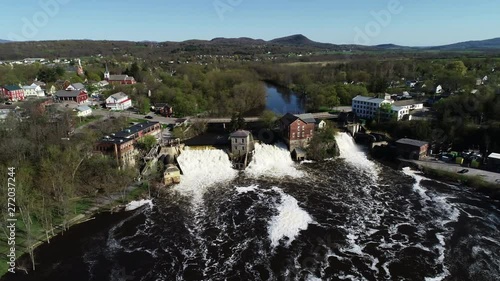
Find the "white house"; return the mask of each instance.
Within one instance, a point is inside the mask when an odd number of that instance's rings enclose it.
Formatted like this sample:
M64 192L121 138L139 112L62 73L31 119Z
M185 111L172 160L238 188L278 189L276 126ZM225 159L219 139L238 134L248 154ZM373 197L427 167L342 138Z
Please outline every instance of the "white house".
M440 94L443 93L443 87L440 85L439 84L436 88L436 94Z
M108 108L112 110L125 110L131 107L132 107L132 100L124 93L123 92L119 92L119 93L114 94L107 98L106 101L106 108Z
M97 87L101 89L109 85L109 82L105 80L101 80L103 81L100 81L94 84Z
M78 106L76 109L78 118L79 117L86 117L92 115L92 110L89 106L81 105L83 106Z
M392 106L392 111L393 115L397 117L397 121L403 120L404 116L409 115L409 109L399 106ZM411 120L411 117L410 118Z
M64 90L71 91L81 91L81 90L85 91L85 86L81 83L75 83L70 85Z
M417 102L414 100L403 100L401 101L397 101L393 103L394 106L401 107L401 108L406 109L410 111L415 110L420 110L424 108L424 107L423 103Z
M45 92L44 91L39 85L33 84L32 85L26 86L22 86L22 88L24 91L25 98L26 97L43 97L45 96Z

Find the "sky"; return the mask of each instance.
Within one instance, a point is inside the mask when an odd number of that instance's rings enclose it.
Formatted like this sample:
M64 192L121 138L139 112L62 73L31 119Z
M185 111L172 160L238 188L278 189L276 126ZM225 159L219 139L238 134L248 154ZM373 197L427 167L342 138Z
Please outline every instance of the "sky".
M141 0L2 0L2 15L0 19L0 39L19 41L77 39L147 41L182 41L192 39L211 39L217 37L248 37L268 40L294 34L302 34L315 41L328 43L373 45L390 43L408 46L433 46L472 40L480 40L500 37L500 6L497 0L341 0Z

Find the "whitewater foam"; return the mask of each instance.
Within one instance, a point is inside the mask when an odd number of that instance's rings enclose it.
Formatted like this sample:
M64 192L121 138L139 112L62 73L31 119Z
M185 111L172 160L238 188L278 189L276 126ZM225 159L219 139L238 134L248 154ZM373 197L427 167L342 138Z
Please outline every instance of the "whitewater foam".
M285 148L272 145L262 144L256 144L255 149L255 153L251 162L248 166L245 172L248 175L252 177L260 177L264 176L276 178L288 177L299 178L305 176L304 172L297 170L295 164L291 158L290 152Z
M181 177L181 183L175 186L173 189L188 196L192 196L194 203L201 203L207 188L216 184L232 180L237 176L238 172L232 168L232 164L227 154L221 150L193 150L185 149L178 158L178 162L184 174Z
M340 157L344 159L348 163L352 164L352 166L359 168L375 176L377 175L377 171L376 164L368 159L365 152L355 143L353 138L349 134L345 133L338 133L335 138L340 151Z
M151 209L152 209L154 205L153 204L152 200L141 200L137 201L133 201L127 204L125 208L125 211L130 211L135 210L145 205L149 205Z
M281 195L281 202L279 206L277 206L278 211L278 215L274 216L269 223L269 227L268 232L272 247L274 248L280 244L280 240L286 237L288 238L285 244L288 248L299 234L301 230L306 230L309 224L313 222L313 218L304 210L298 206L298 201L293 197L285 193L280 188L274 187L273 190Z
M250 192L258 190L258 186L256 185L251 185L253 186L245 187L236 187L236 191L240 194L244 194Z

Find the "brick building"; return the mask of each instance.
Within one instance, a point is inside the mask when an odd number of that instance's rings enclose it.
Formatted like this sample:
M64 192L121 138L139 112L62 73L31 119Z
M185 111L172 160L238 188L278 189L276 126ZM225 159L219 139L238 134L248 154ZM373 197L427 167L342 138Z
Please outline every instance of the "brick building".
M288 113L280 119L278 120L280 128L281 136L288 146L290 151L292 151L296 148L304 148L308 146L310 141L313 137L316 121L311 114L294 115L292 114Z
M113 134L110 136L105 136L102 140L98 142L95 148L95 152L111 156L117 160L117 162L120 166L135 165L135 159L138 153L135 147L136 142L142 138L149 135L158 136L161 132L161 126L159 122L148 122L137 124L117 133Z

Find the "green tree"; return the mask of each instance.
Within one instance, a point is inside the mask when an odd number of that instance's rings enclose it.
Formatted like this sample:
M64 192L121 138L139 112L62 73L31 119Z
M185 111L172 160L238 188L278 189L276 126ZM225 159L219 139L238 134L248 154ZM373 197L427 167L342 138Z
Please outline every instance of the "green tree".
M234 113L232 117L229 126L232 132L246 128L245 127L245 121L241 113Z
M272 111L270 110L266 110L261 114L260 119L260 120L264 125L265 127L269 129L273 127L277 119L277 115Z
M139 147L147 152L148 152L157 144L157 140L156 137L149 135L148 135L139 140L138 143Z

